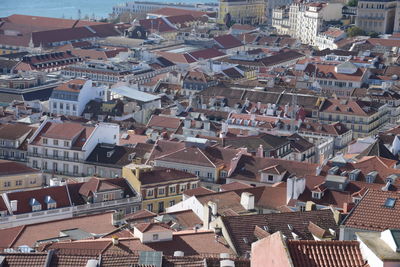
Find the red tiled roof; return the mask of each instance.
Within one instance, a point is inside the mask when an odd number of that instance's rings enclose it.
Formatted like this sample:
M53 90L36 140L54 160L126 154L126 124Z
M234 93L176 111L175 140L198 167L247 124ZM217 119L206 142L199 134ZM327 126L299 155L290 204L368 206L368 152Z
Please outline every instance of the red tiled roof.
M179 118L162 116L154 115L152 115L152 116L147 124L147 127L151 127L164 128L176 129L181 125L181 121Z
M160 223L150 222L148 223L140 223L135 225L135 229L136 227L140 232L144 233L145 232L154 232L165 231L167 230L172 231L168 225L163 223Z
M240 189L251 188L251 186L247 184L239 182L233 182L231 183L225 184L220 186L220 190L223 191L228 191Z
M215 37L214 38L214 39L219 47L223 49L229 49L241 46L243 45L240 40L239 40L232 35L228 34L227 35L223 35Z
M320 111L323 112L335 113L346 114L362 116L369 116L377 112L377 109L372 106L370 102L367 102L359 100L347 100L349 101L338 99L328 99L330 100L325 100L321 107L320 106Z
M207 49L198 50L193 52L189 52L190 55L197 60L203 59L204 60L218 57L225 56L225 54L216 49L212 48L205 48Z
M361 253L358 241L323 241L301 240L288 240L287 244L290 255L293 262L294 266L298 267L321 266L329 266L346 267L350 266L355 267L360 267L365 266L365 262Z
M55 88L54 90L61 91L75 92L79 92L83 86L86 82L86 80L82 79L75 79L67 82L63 83Z
M140 25L146 29L147 31L152 32L156 31L161 33L165 32L169 32L176 31L177 29L171 26L165 20L161 18L158 18L154 19L147 19L139 20Z
M183 192L183 194L190 197L191 196L199 196L212 193L215 193L215 191L208 189L204 187L198 187L196 188L187 190Z
M222 220L237 252L242 255L251 250L251 243L258 240L254 234L255 227L258 226L271 234L280 231L289 239L293 239L292 231L298 235L300 239L313 240L313 236L308 229L308 225L310 221L324 229L328 229L330 228L338 232L338 227L335 221L331 210L319 210L315 211L262 214L234 216L222 217ZM289 229L288 225L290 225L293 230Z
M57 186L55 187L51 187L33 190L7 193L9 201L16 200L18 201L17 206L17 210L12 213L17 214L28 213L32 212L32 206L29 204L32 198L36 199L41 205L42 210L47 210L47 205L45 201L45 197L49 196L56 202L57 208L70 207L71 205L69 198L68 191L66 186Z
M111 222L112 212L104 212L106 213L92 215L82 216L59 220L28 225L25 225L23 229L19 227L9 228L0 230L0 236L14 232L14 239L11 247L16 247L24 245L33 246L37 240L43 240L51 238L58 237L61 231L73 228L77 228L89 233L100 234L104 234L110 232L115 229Z
M126 215L125 218L126 220L133 221L146 219L153 218L157 216L157 214L147 210L148 209L144 209L144 210L137 211L137 212Z
M121 189L121 187L115 184L111 183L111 179L105 179L94 177L92 177L89 181L85 182L80 188L79 193L84 196L89 197L92 193L96 193L104 191L114 190ZM114 178L117 179L124 179L122 178Z
M378 231L382 231L388 229L400 229L400 222L398 219L400 215L400 202L399 204L400 194L397 192L374 190L370 189L348 216L343 223L344 226L359 229ZM385 203L388 198L393 198L395 202L393 207L386 207Z
M0 176L4 176L22 174L27 174L25 175L38 173L41 171L29 167L24 164L12 161L4 160L0 160Z

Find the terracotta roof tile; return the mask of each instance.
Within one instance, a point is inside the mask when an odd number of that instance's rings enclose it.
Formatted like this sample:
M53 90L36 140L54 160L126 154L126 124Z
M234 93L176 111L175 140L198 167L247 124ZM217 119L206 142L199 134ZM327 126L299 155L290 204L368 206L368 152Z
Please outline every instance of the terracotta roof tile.
M347 266L357 267L366 266L362 256L358 241L322 241L300 240L288 240L287 244L291 258L295 267L326 266L349 267Z
M214 38L214 39L219 47L223 49L229 49L242 46L243 45L240 40L239 40L235 37L233 35L227 34L228 35L223 35L215 37Z
M299 212L276 213L268 214L246 215L238 216L222 217L223 222L233 243L234 246L240 255L244 255L246 252L251 250L251 243L257 240L254 235L255 227L258 226L271 234L280 231L289 239L293 239L292 231L290 230L288 225L290 225L295 233L302 239L309 240L313 240L313 236L308 229L309 222L312 222L324 229L328 229L330 228L338 232L339 229L335 221L331 210L319 210L315 211Z
M400 215L400 204L398 203L400 194L397 192L374 190L370 189L364 196L358 204L346 218L343 224L346 227L376 231L382 231L386 229L400 229L400 222L398 219ZM394 199L394 203L393 207L385 206L385 202L390 198Z

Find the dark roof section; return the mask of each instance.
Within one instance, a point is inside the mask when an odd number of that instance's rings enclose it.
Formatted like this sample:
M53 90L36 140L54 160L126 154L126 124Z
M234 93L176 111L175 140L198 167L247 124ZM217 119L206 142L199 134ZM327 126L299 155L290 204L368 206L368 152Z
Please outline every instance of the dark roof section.
M134 148L123 146L113 146L101 144L98 144L88 157L86 161L93 164L106 165L110 166L114 168L122 167L132 162L133 158L136 154ZM115 177L110 177L113 178Z
M339 229L336 223L331 210L318 210L316 211L294 212L263 214L252 215L232 216L222 217L222 220L226 228L236 250L240 255L244 255L247 252L251 251L251 244L258 239L254 236L254 232L256 225L271 234L280 231L285 235L287 239L293 239L293 232L302 240L314 240L313 236L308 229L308 226L310 221L322 228L327 230L331 229L339 233Z

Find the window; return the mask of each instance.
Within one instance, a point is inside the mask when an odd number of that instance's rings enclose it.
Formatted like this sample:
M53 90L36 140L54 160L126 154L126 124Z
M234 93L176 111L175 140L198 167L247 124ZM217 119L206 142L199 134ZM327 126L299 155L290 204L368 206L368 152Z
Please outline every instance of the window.
M75 151L73 155L74 159L74 160L78 160L79 156L78 158L78 153L76 152Z
M33 154L38 154L38 148L37 147L33 147Z
M56 145L57 147L58 143L58 140L54 139L53 141L53 145Z
M48 149L44 149L44 155L47 156L48 156Z
M69 152L68 151L64 151L64 159L68 159L69 157Z
M164 202L159 202L158 205L158 212L160 213L164 211Z
M68 173L69 168L68 164L63 164L63 171L64 173Z
M63 103L60 103L60 109L61 109L65 108L63 107Z
M274 179L273 175L268 175L268 181L270 182L274 181Z
M195 174L198 178L200 175L200 171L196 170L195 173Z
M169 205L170 207L174 205L175 205L175 200L171 200L170 202L169 200Z
M11 186L11 182L9 181L5 181L3 185L5 186L3 187L10 187Z
M18 180L15 182L16 186L22 186L22 180Z
M57 204L55 203L47 203L47 209L50 210L48 209L53 209L57 208Z
M48 144L48 139L47 138L43 138L43 142L42 140L43 144Z
M197 188L197 183L192 183L191 186L192 190L193 189Z
M159 188L158 191L158 195L164 195L165 193L165 188Z
M213 179L213 174L210 172L207 173L207 178L212 179Z
M152 189L148 189L147 191L147 195L146 193L147 197L151 197L154 196L154 190Z
M39 205L34 205L32 206L32 210L33 212L38 211L42 210L41 209L41 204L37 204Z
M220 175L221 177L222 178L228 177L227 176L227 172L225 171L221 171Z
M300 206L299 209L300 211L304 212L306 209L306 207L304 206Z
M316 199L320 199L321 197L321 193L319 192L312 192L312 197Z
M148 204L147 206L147 210L150 211L154 210L153 209L153 204Z
M153 240L155 241L159 239L159 235L157 234L153 234Z
M64 141L64 147L69 147L69 141Z
M58 156L58 150L53 150L53 155L56 159Z
M390 208L394 208L395 202L396 204L396 199L394 198L387 198L384 204L385 207Z
M33 160L33 165L32 163L33 168L38 168L38 164L37 160Z
M169 192L172 193L176 193L176 186L174 185L175 186L170 186L169 188Z
M180 185L180 192L182 192L186 190L186 184L182 184L184 185Z
M53 162L53 171L57 171L58 169L58 164L55 162Z
M46 170L47 170L48 166L47 168L48 164L47 166L47 161L44 161L43 164L43 169Z
M73 168L73 173L74 175L78 174L79 170L78 166L76 165L74 165Z

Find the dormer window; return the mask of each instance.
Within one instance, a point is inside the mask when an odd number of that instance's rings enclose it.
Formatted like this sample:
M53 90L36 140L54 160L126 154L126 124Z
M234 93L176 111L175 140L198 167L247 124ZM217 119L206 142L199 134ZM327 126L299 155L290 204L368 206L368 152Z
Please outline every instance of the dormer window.
M386 184L387 183L393 184L396 179L397 179L397 175L393 174L391 175L389 175L385 180Z
M360 197L353 197L352 199L353 203L357 204L361 199Z
M322 192L318 192L314 191L312 193L312 198L317 199L321 199L322 195Z
M47 209L53 209L57 208L57 205L55 200L50 196L46 196L44 202L45 200L46 206L47 204Z
M159 239L159 235L157 234L153 234L152 239L153 237L153 241L157 241Z
M354 169L356 170L352 170L349 174L349 179L352 181L356 181L358 176L361 171L358 169Z
M48 139L47 138L43 138L42 142L44 143L42 144L48 144Z
M378 173L377 171L373 171L369 173L368 174L366 178L367 182L368 183L374 183L376 177Z
M328 170L328 174L334 175L338 172L339 168L338 166L335 166L333 167Z
M32 198L29 203L32 208L33 213L34 212L37 211L40 211L42 208L41 204L34 198Z

